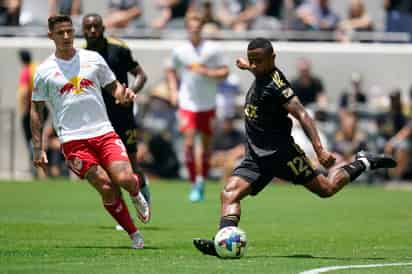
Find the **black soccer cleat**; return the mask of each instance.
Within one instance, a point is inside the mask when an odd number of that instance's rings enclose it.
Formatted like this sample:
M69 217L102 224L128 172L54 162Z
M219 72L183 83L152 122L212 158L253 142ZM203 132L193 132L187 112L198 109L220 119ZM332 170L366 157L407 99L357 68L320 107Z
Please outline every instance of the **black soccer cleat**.
M215 248L214 241L206 239L196 238L194 238L193 241L194 246L200 251L204 254L207 255L214 256L218 257L218 255Z
M383 155L380 155L373 153L362 151L361 151L356 154L356 160L366 159L370 164L370 170L373 170L381 168L393 168L397 166L397 162L391 157Z

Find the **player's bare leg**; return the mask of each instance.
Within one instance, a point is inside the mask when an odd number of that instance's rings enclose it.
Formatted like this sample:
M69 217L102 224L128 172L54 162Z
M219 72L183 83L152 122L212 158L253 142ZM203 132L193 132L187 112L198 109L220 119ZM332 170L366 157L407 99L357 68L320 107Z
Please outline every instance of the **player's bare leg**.
M408 168L409 167L411 151L409 148L405 148L401 147L403 148L398 148L394 150L394 157L398 163L397 167L389 171L389 175L390 177L400 179Z
M205 185L205 181L208 175L209 171L210 163L209 164L210 158L210 148L211 144L212 136L207 134L201 133L200 136L200 145L201 143L200 151L201 149L200 165L199 165L201 168L200 175L197 175L195 185L196 183L196 188L198 192L199 200L200 201L204 200Z
M195 129L190 128L185 130L183 134L184 136L184 161L188 172L189 180L192 186L189 195L189 200L192 202L197 202L201 200L200 193L196 186L196 181L197 169L195 153L195 141L196 133Z
M241 205L240 203L242 199L251 193L251 184L242 178L235 176L231 176L221 192L221 216L219 229L230 226L237 226L240 220L241 212ZM198 250L204 254L214 256L218 256L215 249L213 240L196 238L197 239L193 239L193 243Z
M90 168L85 175L86 178L93 187L98 191L102 198L103 202L105 208L110 214L118 223L129 235L132 241L132 248L143 248L144 244L143 238L137 228L134 224L128 210L127 206L122 198L120 189L118 185L112 183L107 173L101 166L95 165Z
M381 168L392 168L396 167L396 161L389 157L365 152L361 152L357 153L355 160L347 165L336 168L332 167L327 178L323 175L319 175L310 181L305 187L312 192L323 198L331 197L343 188L348 183L354 180L362 173L367 170L373 170Z
M140 191L141 179L133 173L132 168L129 161L113 161L107 168L108 173L113 183L117 184L124 189L129 192L130 196L135 207L137 211L139 219L144 223L147 223L150 219L150 208L148 203Z

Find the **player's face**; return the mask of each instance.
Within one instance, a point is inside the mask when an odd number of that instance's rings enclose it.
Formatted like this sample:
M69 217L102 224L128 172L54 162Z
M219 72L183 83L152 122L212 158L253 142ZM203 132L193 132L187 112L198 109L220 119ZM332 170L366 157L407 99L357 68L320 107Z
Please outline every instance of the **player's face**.
M102 37L104 31L104 27L102 22L99 18L91 16L86 18L83 21L83 33L86 40L90 43L90 42L94 42Z
M200 20L196 20L192 19L186 22L186 28L190 39L199 39L201 34L202 28L202 23Z
M49 31L48 35L50 39L54 41L57 50L61 51L65 51L72 50L74 47L73 43L74 39L74 30L73 25L69 22L62 22L58 23L54 26L53 30Z
M270 53L266 50L262 48L258 48L256 49L250 50L249 49L247 53L250 66L250 69L253 74L258 77L266 74L273 70L274 66L274 54Z

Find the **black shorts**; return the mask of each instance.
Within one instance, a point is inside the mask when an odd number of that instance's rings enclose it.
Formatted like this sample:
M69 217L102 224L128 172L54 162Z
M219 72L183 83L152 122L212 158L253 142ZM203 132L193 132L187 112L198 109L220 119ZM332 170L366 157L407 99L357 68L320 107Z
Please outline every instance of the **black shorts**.
M248 148L245 157L239 165L233 171L232 176L238 176L250 183L252 188L251 195L257 195L268 183L272 181L274 177L291 182L295 184L306 184L320 173L318 170L316 170L311 162L307 157L304 151L294 142L289 142L280 148L274 153L268 156L259 157L252 150Z
M137 125L133 118L131 119L124 118L123 120L114 122L112 120L112 124L115 131L118 134L122 141L125 146L128 153L136 153L137 151L137 146L140 129Z

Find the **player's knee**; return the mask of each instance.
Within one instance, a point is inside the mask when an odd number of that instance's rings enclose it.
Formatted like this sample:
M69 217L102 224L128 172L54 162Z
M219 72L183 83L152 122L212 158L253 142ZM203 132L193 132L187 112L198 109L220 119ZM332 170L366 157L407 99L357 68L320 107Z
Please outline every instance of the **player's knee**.
M119 172L121 173L117 174L113 177L113 181L117 184L121 186L127 186L133 184L133 183L135 180L132 173L128 172Z
M321 189L317 194L319 197L324 198L328 198L334 195L335 193L334 189L331 187L325 187Z
M223 203L232 203L240 200L241 192L238 186L235 181L230 181L229 183L225 185L225 186L221 192L221 199Z
M109 202L111 202L115 201L117 197L117 192L114 188L110 183L106 183L102 185L101 190L101 194L103 201L111 203Z

